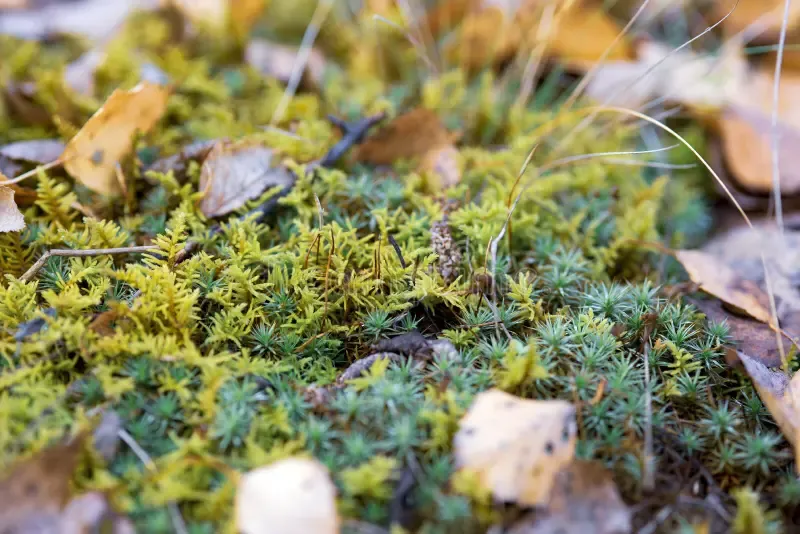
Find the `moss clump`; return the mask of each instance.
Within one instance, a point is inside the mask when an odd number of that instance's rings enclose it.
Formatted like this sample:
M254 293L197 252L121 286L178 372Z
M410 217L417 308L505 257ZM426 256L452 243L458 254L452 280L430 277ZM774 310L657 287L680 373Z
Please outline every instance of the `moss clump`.
M357 64L331 71L321 92L294 97L278 127L296 126L293 137L260 127L269 121L284 91L280 84L237 62L217 65L195 41L171 46L162 19L150 14L125 31L97 75L97 99L82 99L45 78L77 53L68 47L0 41L0 57L10 57L4 75L13 82L36 81L35 100L54 120L33 126L7 108L0 110L0 138L69 137L116 85L131 84L140 61L151 60L177 83L166 117L121 166L132 194L115 202L98 198L56 170L31 179L39 198L24 212L29 225L25 232L0 234L0 338L2 403L0 433L4 465L82 425L96 408L113 409L122 417L124 428L156 462L153 473L125 446L108 462L92 455L74 481L78 489L102 489L148 533L171 530L167 504L176 502L192 533L231 531L232 469L243 471L300 451L310 452L332 469L346 517L427 532L479 532L494 516L488 503L452 480L451 436L474 394L494 386L531 398L562 398L580 403L579 456L605 461L629 501L642 500L643 434L651 419L656 439L654 465L660 486L679 491L682 465L697 461L713 476L705 482L726 490L747 483L768 491L782 486L785 505L800 494L777 476L790 462L788 450L748 382L726 369L722 354L728 339L725 324L708 324L693 307L661 297L658 258L640 248L641 242L683 243L708 218L699 188L682 186L693 177L660 175L596 160L539 173L557 143L582 117L578 112L554 124L557 105L537 99L528 107L513 107L514 94L499 91L491 73L473 79L454 69L435 81L419 83L410 60L395 57L396 79L362 83ZM460 152L465 170L461 183L437 197L423 194L425 182L413 172L347 166L306 172L306 164L325 153L338 139L324 115L358 116L384 109L393 115L420 102L437 111L448 124L465 132ZM292 165L298 181L267 219L228 217L216 233L196 205L200 167L195 162L163 173L147 169L156 158L177 153L184 144L225 136L261 140L275 147ZM438 353L424 365L383 360L348 386L331 390L325 403L314 396L378 340L414 330L450 341L455 350ZM575 135L569 150L575 154L636 149L636 131L599 124ZM48 248L104 248L155 243L158 251L117 257L51 258L32 282L17 278ZM443 279L430 234L445 212L454 247L459 251L455 278ZM487 252L507 221L509 201L527 186L494 258ZM518 168L535 142L540 146L529 172L516 184ZM190 238L201 245L185 262L178 258ZM689 508L674 513L674 525L693 516ZM23 337L17 334L38 319L43 327ZM275 192L269 192L239 211L243 214ZM646 391L652 396L652 415L645 414ZM644 379L645 352L650 370L649 384ZM324 209L320 225L316 198ZM76 208L91 206L92 217Z

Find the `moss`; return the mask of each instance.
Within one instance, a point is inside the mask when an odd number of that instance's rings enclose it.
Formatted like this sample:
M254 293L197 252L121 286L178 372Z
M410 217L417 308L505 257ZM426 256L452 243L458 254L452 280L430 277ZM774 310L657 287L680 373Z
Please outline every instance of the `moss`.
M230 530L234 483L226 469L242 471L296 453L313 454L330 467L341 494L341 508L348 517L427 532L467 532L483 530L495 514L485 495L466 479L454 477L450 444L458 420L476 393L495 386L526 397L581 401L579 455L606 462L629 501L641 500L645 387L652 396L658 470L668 470L675 457L699 459L724 489L754 482L766 490L781 487L786 503L797 497L796 481L778 475L789 463L786 447L748 382L724 367L723 352L727 333L723 325L709 325L693 307L663 299L657 287L658 260L639 246L649 240L678 246L700 237L709 215L695 177L687 172L654 176L638 167L616 166L597 160L540 173L560 138L583 118L579 112L556 117L558 106L541 100L512 109L515 94L499 91L493 74L470 77L455 68L434 81L419 82L415 60L402 52L392 58L392 77L365 79L364 59L334 49L348 46L325 33L321 40L334 57L352 57L351 65L332 69L320 92L294 97L278 127L296 126L293 136L262 129L278 106L284 87L238 62L216 64L230 49L209 51L197 40L171 46L167 22L157 15L141 15L143 21L124 30L96 75L96 103L67 93L41 73L76 57L74 45L36 45L0 38L4 78L41 84L33 103L64 120L34 127L2 107L0 140L69 136L69 124L81 124L117 85L130 85L142 60L154 63L177 83L165 120L121 167L134 193L129 200L100 200L56 169L27 181L39 198L26 212L27 231L0 235L0 353L2 465L85 423L87 410L101 406L117 410L131 436L154 458L157 470L151 474L126 447L107 463L95 459L75 482L78 489L102 488L147 532L169 531L168 503L175 500L193 533ZM447 222L460 255L456 278L446 281L438 271L430 232L443 213L443 200L424 193L424 180L402 167L386 170L349 166L305 172L306 165L326 152L339 137L324 115L356 116L387 109L392 114L421 103L437 111L448 125L462 130L463 183L442 195L455 203ZM230 217L216 234L197 206L198 163L165 174L147 170L145 161L179 152L185 143L227 136L250 138L271 144L300 177L267 221ZM457 353L420 366L383 360L321 405L308 392L330 383L377 340L414 329L452 341ZM33 282L17 278L49 247L97 248L157 244L157 251L120 257L52 258ZM599 125L575 135L569 150L576 154L636 149L636 132ZM496 262L486 253L506 222L509 201L526 186L505 238L497 242ZM20 342L13 336L22 323L37 319L45 326ZM112 333L92 328L98 313L114 310ZM532 145L540 144L530 169L517 184L517 171ZM405 472L413 471L413 498L397 502ZM650 384L644 385L643 336L649 335ZM190 238L201 250L182 263L177 257ZM350 20L341 31L356 36L367 30ZM98 218L82 217L77 205L92 206ZM271 190L241 210L240 215L276 193ZM752 521L744 510L736 524ZM321 224L315 197L325 209Z

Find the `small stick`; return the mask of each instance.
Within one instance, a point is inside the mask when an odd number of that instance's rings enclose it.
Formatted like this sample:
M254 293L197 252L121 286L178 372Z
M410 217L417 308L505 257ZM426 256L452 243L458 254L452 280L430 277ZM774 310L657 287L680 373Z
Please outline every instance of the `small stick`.
M144 246L137 246L113 248L101 249L51 249L45 252L20 278L21 281L26 282L30 281L44 265L50 257L56 256L67 257L89 257L103 255L111 255L142 252L159 249L158 245L146 245Z
M120 428L118 435L122 441L126 443L137 457L147 468L155 471L156 467L152 459L147 453L126 430ZM188 529L181 515L177 505L174 501L170 501L167 505L175 531L179 534L188 534Z
M399 354L391 352L379 352L367 356L356 361L347 368L337 379L337 383L342 384L346 381L362 376L366 371L370 369L373 364L379 360L387 359L387 358L393 361L399 361L404 357Z

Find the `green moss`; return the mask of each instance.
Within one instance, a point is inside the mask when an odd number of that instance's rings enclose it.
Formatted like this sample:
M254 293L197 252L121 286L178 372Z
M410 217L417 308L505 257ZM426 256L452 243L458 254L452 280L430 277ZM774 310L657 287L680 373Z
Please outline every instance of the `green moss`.
M294 97L278 127L297 126L292 136L260 127L270 122L284 87L235 61L220 67L202 48L192 41L178 48L168 44L166 22L148 14L124 32L97 73L97 102L60 95L61 88L40 73L75 57L74 49L0 41L6 79L42 83L35 103L65 120L35 127L38 137L66 137L70 124L81 124L115 87L130 85L142 60L153 62L177 83L166 117L122 167L134 194L129 200L101 201L56 169L28 181L39 197L26 211L27 231L0 235L0 370L0 442L4 465L86 422L85 411L101 405L118 411L128 432L156 462L154 475L125 447L107 464L97 461L76 482L78 489L111 488L114 500L146 532L169 531L168 502L177 502L193 533L229 529L234 482L220 465L242 471L295 453L313 454L331 468L346 516L388 525L394 522L426 532L479 532L495 516L484 492L454 475L451 442L458 420L478 392L497 386L524 397L581 400L579 455L606 462L629 501L641 500L645 391L649 388L658 443L656 469L666 468L675 456L700 460L724 489L755 482L766 489L781 486L785 502L797 501L796 482L777 476L789 463L787 448L748 382L724 367L725 325L710 325L690 306L665 300L654 285L659 261L639 245L649 240L675 245L693 241L709 219L700 189L686 173L660 175L596 160L540 173L558 141L582 118L576 114L554 124L557 107L541 103L512 110L513 95L499 92L490 73L473 80L457 69L420 84L412 60L394 56L394 79L405 98L395 98L387 80L366 81L357 61L331 74L319 93ZM399 166L391 172L348 166L305 173L305 165L324 154L339 137L324 115L361 115L385 108L392 114L421 103L437 111L447 124L463 130L463 183L443 195L456 202L448 217L453 239L462 254L455 282L442 279L431 243L431 226L443 216L442 199L424 194L423 179ZM175 153L187 142L222 137L248 137L273 145L297 173L298 181L267 221L230 217L216 234L196 205L200 165L165 173L148 172L144 161ZM450 339L457 351L421 367L384 360L319 405L309 388L331 384L346 365L367 354L376 340L418 328L430 336ZM31 283L17 279L48 247L97 248L157 244L158 251L112 257L52 258ZM636 132L597 125L575 135L569 150L576 154L636 149ZM0 140L31 138L32 126L2 107ZM525 187L505 238L497 243L496 262L486 253L506 222L509 201ZM398 504L395 489L409 470L414 474L413 500ZM40 317L46 326L18 343L14 336L18 325ZM115 311L111 335L91 327L97 313ZM519 167L533 144L540 144L529 171L516 183ZM181 263L176 260L189 238L200 244L200 251ZM648 331L650 384L645 386L642 336ZM95 208L99 218L81 217L76 202ZM242 209L241 214L275 194L272 190ZM750 524L752 514L742 511L736 523ZM323 45L346 46L324 34ZM484 281L495 284L496 304ZM320 225L316 197L325 211ZM360 35L352 24L341 31Z

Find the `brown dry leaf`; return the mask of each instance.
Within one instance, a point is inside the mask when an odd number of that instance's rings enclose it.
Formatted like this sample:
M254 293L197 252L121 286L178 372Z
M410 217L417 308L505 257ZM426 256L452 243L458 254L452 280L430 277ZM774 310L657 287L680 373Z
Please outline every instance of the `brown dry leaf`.
M255 39L248 44L245 53L246 62L264 75L274 78L284 83L288 82L294 67L299 50L299 47L274 43L265 40ZM304 75L312 86L317 87L321 83L327 63L326 59L320 51L312 48L309 54Z
M288 187L294 183L294 176L286 167L275 161L276 155L272 149L258 144L246 143L232 143L220 142L210 151L203 164L199 187L205 194L200 205L201 211L208 217L215 217L229 213L243 206L249 200L257 197L267 189L276 186Z
M546 508L541 512L533 514L531 518L522 521L510 530L510 534L546 534L590 532L594 534L622 534L631 532L631 513L621 498L614 483L610 472L597 461L575 460L572 464L560 471L556 477L551 496Z
M100 109L88 120L77 134L68 143L61 157L65 169L79 182L96 192L106 195L117 195L121 190L115 171L115 165L132 150L132 138L136 132L144 133L151 129L165 112L170 90L162 86L147 82L142 82L129 91L115 90Z
M274 532L284 534L338 534L340 523L336 508L336 489L325 466L317 461L303 458L288 458L248 472L241 477L237 489L235 507L236 526L238 531L244 534L261 534L265 532Z
M44 519L49 523L51 518L58 515L68 499L71 479L83 447L83 439L79 437L66 444L59 444L46 448L7 470L0 482L0 532L24 532L35 524L40 524Z
M114 334L114 328L110 325L120 316L117 311L112 309L103 312L94 317L88 328L102 337L106 337Z
M7 186L0 186L0 233L20 231L26 227L22 213L20 212L14 199L15 195L15 190Z
M787 439L795 447L796 463L800 467L800 413L800 373L796 373L790 380L785 372L778 370L772 370L756 359L742 352L736 353L751 379L761 399Z
M777 41L782 22L785 0L718 0L709 4L714 7L711 12L711 19L715 22L720 20L730 12L730 16L725 19L722 27L728 35L735 34L752 27L757 23L759 26L764 25L765 33L761 33L760 37L770 42ZM790 13L788 23L789 28L795 28L800 20L800 5L796 2L792 2L790 6Z
M417 108L397 117L368 138L354 150L354 160L360 162L375 165L392 165L396 160L423 157L433 148L451 145L456 140L457 136L446 129L439 117L434 111L423 108Z
M741 91L731 99L729 105L722 115L719 125L726 165L741 187L753 192L764 193L772 191L772 136L771 117L772 111L774 74L771 66L764 66L751 74ZM779 124L780 143L779 147L781 194L790 195L800 193L800 159L795 160L799 153L796 148L800 142L800 73L784 69L780 81Z
M695 283L705 292L718 298L736 310L743 312L767 324L772 324L772 315L770 311L768 296L753 282L742 278L726 264L720 261L714 256L698 250L675 250L674 254L676 259L680 262L689 275L690 279Z
M569 402L558 400L539 401L523 399L496 389L477 394L469 410L461 420L453 442L457 468L477 474L484 487L490 490L497 500L517 503L524 506L540 505L547 502L559 471L573 460L576 438L575 407Z

